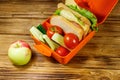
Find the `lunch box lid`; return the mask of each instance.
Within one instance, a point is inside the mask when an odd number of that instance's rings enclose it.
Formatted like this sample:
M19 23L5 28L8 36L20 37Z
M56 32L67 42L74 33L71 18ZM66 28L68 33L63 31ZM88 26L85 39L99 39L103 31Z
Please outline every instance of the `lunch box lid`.
M89 10L96 15L96 16L98 20L98 24L102 24L106 19L116 4L117 4L118 0L75 0L75 1L79 6Z

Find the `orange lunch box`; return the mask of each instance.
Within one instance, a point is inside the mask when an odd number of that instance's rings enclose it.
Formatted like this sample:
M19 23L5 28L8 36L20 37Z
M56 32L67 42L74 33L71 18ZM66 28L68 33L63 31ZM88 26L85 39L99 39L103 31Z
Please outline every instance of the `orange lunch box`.
M117 4L118 0L75 0L75 1L79 6L84 8L94 13L96 16L98 20L98 21L97 25L102 24L106 19L116 4ZM81 42L80 42L78 46L71 50L69 54L63 57L63 56L58 55L55 51L51 50L49 46L39 41L32 36L33 39L35 43L34 47L36 48L38 52L46 56L55 58L59 63L63 64L67 64L78 52L94 35L95 33L95 31L90 32ZM46 28L50 27L51 26L49 22L49 17L47 20L42 23L43 27Z

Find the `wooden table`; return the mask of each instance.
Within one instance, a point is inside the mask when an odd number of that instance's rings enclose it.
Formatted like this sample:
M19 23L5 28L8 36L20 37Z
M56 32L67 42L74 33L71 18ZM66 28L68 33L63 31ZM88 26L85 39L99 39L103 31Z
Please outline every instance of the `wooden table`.
M120 0L118 3L111 13L107 19L103 24L99 26L99 32L97 32L93 39L81 50L79 52L68 64L64 65L60 64L52 58L50 58L46 57L41 54L38 53L33 46L34 43L30 36L29 30L34 24L35 26L41 23L47 18L52 15L56 8L56 6L58 2L57 0L31 0L27 1L23 0L0 0L0 52L0 80L39 80L46 79L46 80L61 79L84 80L120 80ZM33 55L31 60L30 63L24 66L14 66L10 61L7 55L7 51L9 47L10 44L17 40L23 40L27 42L31 45Z

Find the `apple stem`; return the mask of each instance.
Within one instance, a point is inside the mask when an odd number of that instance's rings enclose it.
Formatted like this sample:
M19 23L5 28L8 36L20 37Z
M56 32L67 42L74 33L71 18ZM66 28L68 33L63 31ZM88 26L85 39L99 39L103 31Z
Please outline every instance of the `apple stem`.
M18 48L21 46L17 43L15 47Z

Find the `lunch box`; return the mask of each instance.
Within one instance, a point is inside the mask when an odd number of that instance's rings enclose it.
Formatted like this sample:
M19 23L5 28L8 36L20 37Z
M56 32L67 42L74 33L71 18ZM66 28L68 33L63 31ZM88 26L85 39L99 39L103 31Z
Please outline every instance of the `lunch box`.
M97 26L103 23L106 19L116 4L117 4L118 0L75 0L75 1L79 6L88 10L95 14L98 20ZM63 64L67 64L78 52L78 50L79 52L81 48L93 37L96 32L94 31L91 32L80 42L78 46L71 50L69 54L65 56L64 57L59 55L54 51L50 49L50 47L42 42L39 41L32 36L33 39L35 43L34 46L38 52L46 56L55 58L59 63ZM49 22L50 18L49 18L45 20L42 24L44 28L47 28L51 26Z

